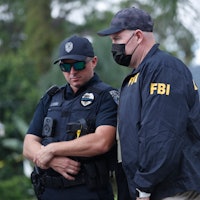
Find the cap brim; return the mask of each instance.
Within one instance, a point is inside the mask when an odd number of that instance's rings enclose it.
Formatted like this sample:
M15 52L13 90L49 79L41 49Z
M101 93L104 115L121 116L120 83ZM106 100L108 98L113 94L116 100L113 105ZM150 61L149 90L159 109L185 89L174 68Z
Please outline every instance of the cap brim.
M87 57L86 56L78 55L65 55L67 56L63 56L54 61L53 65L54 64L55 64L61 60L67 59L79 61L85 61Z
M97 32L98 35L103 36L107 36L113 34L114 34L123 30L123 28L115 27L110 27L101 31Z

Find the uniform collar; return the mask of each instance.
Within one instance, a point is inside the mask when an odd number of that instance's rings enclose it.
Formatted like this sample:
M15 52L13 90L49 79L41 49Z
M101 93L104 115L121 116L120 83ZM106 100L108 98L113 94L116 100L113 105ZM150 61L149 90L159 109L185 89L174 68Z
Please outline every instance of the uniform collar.
M96 83L100 82L101 81L99 77L95 72L94 75L85 85L84 85L74 94L73 90L72 89L68 83L66 86L66 91L67 95L64 95L69 97L69 94L72 98L72 96L74 97L78 95L88 89L88 88Z
M138 68L133 70L132 72L136 73L137 72L141 70L142 66L144 66L144 65L148 59L152 57L158 49L159 45L157 42L156 44L154 44L150 50L144 58L143 60L138 67Z
M144 58L140 65L139 66L144 64L142 63L146 63L147 60L152 57L157 50L159 46L159 44L158 43L154 44L150 50Z

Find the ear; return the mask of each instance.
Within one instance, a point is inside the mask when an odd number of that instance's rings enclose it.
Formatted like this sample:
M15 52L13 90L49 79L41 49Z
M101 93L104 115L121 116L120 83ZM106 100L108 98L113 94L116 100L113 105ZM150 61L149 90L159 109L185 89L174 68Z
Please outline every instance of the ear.
M98 60L97 56L94 56L91 62L92 62L94 68L95 68L98 62Z
M144 37L144 33L139 29L138 28L135 32L135 36L137 37L137 43L141 43L141 41L142 41Z

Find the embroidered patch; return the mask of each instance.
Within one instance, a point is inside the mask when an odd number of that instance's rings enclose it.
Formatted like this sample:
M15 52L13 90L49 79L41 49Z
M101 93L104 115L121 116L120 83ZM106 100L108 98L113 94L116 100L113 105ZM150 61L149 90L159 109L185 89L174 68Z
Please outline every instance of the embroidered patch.
M119 92L116 90L112 90L108 92L111 94L111 95L116 104L119 104Z
M81 103L83 106L87 106L93 103L94 99L94 94L92 93L86 93L82 96L81 101Z
M71 42L67 42L65 45L65 50L68 54L73 48L73 43Z

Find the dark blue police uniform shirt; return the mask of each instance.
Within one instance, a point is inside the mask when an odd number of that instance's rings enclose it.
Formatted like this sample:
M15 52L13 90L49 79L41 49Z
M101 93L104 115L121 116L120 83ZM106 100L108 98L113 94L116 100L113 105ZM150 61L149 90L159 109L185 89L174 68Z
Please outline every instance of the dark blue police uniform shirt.
M110 125L116 127L117 121L117 105L115 101L115 97L116 99L117 97L111 95L108 91L103 94L102 100L96 116L96 127L100 126L101 125ZM49 108L49 95L45 94L41 99L38 104L35 111L27 133L29 134L33 134L37 136L41 137L43 124L43 121L47 112L48 106ZM78 92L74 94L71 88L67 83L66 87L66 93L65 97L67 100L75 98L77 96L88 88L101 81L96 73L95 73L93 77L86 85L81 88L80 88Z
M55 199L64 200L66 199L75 200L79 199L84 200L114 200L111 184L109 183L105 185L105 188L101 188L93 190L89 189L89 187L85 184L67 188L46 188L44 193L42 199L55 200ZM115 90L111 87L105 86L105 91L99 94L100 100L98 103L99 106L95 118L96 119L95 124L96 127L103 125L108 125L116 127L117 123L117 104L114 100L118 99L118 93L114 92ZM27 134L33 134L37 136L42 137L42 132L43 122L48 110L50 102L50 97L46 93L41 99L38 104L27 132ZM65 87L65 99L69 100L73 100L75 98L79 95L82 97L82 95L88 88L93 86L101 82L98 76L94 73L94 77L84 86L76 93L74 94L71 88L68 84ZM81 117L80 115L76 117ZM79 104L81 103L77 101Z

